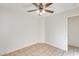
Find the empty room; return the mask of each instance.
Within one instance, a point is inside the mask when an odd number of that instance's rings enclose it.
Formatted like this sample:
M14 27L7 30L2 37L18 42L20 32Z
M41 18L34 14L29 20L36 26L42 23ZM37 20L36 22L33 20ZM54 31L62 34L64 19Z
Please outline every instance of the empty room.
M0 56L79 56L79 3L0 3Z

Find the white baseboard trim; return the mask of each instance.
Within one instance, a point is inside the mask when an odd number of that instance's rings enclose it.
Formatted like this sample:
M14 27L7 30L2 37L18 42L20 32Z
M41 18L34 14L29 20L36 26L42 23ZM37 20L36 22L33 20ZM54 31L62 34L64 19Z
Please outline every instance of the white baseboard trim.
M67 46L71 46L78 47L79 49L79 46L78 45L70 44Z
M33 42L35 43L31 43L27 45L26 45L13 49L0 53L0 57L1 56L8 53L21 49L25 47L28 47L37 43L38 42Z
M64 51L69 51L64 49L59 48L48 42L45 43L48 44L56 48L60 49Z
M54 44L50 44L49 42L32 42L34 43L30 43L26 46L26 45L13 49L7 51L2 53L0 53L0 57L2 55L8 54L6 53L10 53L17 50L24 48L24 47L28 47L35 44L40 43L44 43L52 46L56 48L61 49L52 45ZM62 49L60 50L67 51L63 49Z
M5 52L0 53L0 57L1 56L8 53L21 49L25 47L28 47L35 44L40 43L45 43L45 41L40 41L42 42L33 42L32 44L32 42L26 45L13 49L9 50Z

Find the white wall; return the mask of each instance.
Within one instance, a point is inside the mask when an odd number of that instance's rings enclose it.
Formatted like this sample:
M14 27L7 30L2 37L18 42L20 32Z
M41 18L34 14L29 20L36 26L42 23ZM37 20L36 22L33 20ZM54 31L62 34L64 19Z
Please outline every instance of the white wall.
M62 13L57 14L50 16L46 18L46 42L58 48L62 49L67 50L67 49L68 43L67 45L68 35L67 26L68 24L67 19L68 21L68 17L79 14L79 8L74 8L76 9L69 10Z
M73 45L74 46L79 47L79 15L77 16L69 17L68 20L68 33L69 35L68 34L69 40L69 45Z
M43 22L42 24L42 18L40 21L40 17L38 17L31 15L27 14L23 11L24 12L15 9L5 8L0 8L0 54L5 54L3 53L9 52L13 50L19 49L20 48L25 47L29 45L34 44L40 42L38 43L43 42L44 42L44 38L41 37L45 35L43 33L42 35L43 25L42 27ZM41 26L41 30L40 28Z
M40 21L40 38L39 39L43 41L40 43L45 43L45 29L46 31L45 26L45 17L40 17L39 21L40 19L39 23Z
M47 31L46 36L46 42L58 48L62 49L67 50L67 36L66 38L67 34L66 36L67 29L66 31L67 26L66 28L67 24L66 26L66 20L63 19L65 19L63 15L55 15L57 16L53 16L47 19L46 24L46 33ZM63 16L63 17L62 18L62 16Z

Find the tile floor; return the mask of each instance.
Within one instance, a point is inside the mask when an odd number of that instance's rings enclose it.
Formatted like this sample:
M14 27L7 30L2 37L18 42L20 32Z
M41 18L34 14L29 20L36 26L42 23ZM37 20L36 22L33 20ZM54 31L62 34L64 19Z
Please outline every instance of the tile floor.
M3 55L4 56L79 56L79 48L77 47L69 46L69 48L68 52L62 51L64 50L59 49L47 44L43 43L37 43L39 44L35 44L29 47L26 47L16 51Z

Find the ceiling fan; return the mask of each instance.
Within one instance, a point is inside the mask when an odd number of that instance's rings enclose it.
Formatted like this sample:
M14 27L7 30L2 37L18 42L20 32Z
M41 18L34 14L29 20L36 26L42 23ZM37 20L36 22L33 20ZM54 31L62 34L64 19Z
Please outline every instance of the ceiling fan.
M50 5L54 4L52 3L48 3L44 4L42 3L36 4L38 3L31 3L37 8L33 10L29 10L28 12L33 12L37 11L39 14L39 16L43 15L41 14L46 12L50 13L54 13L55 12L47 9Z

